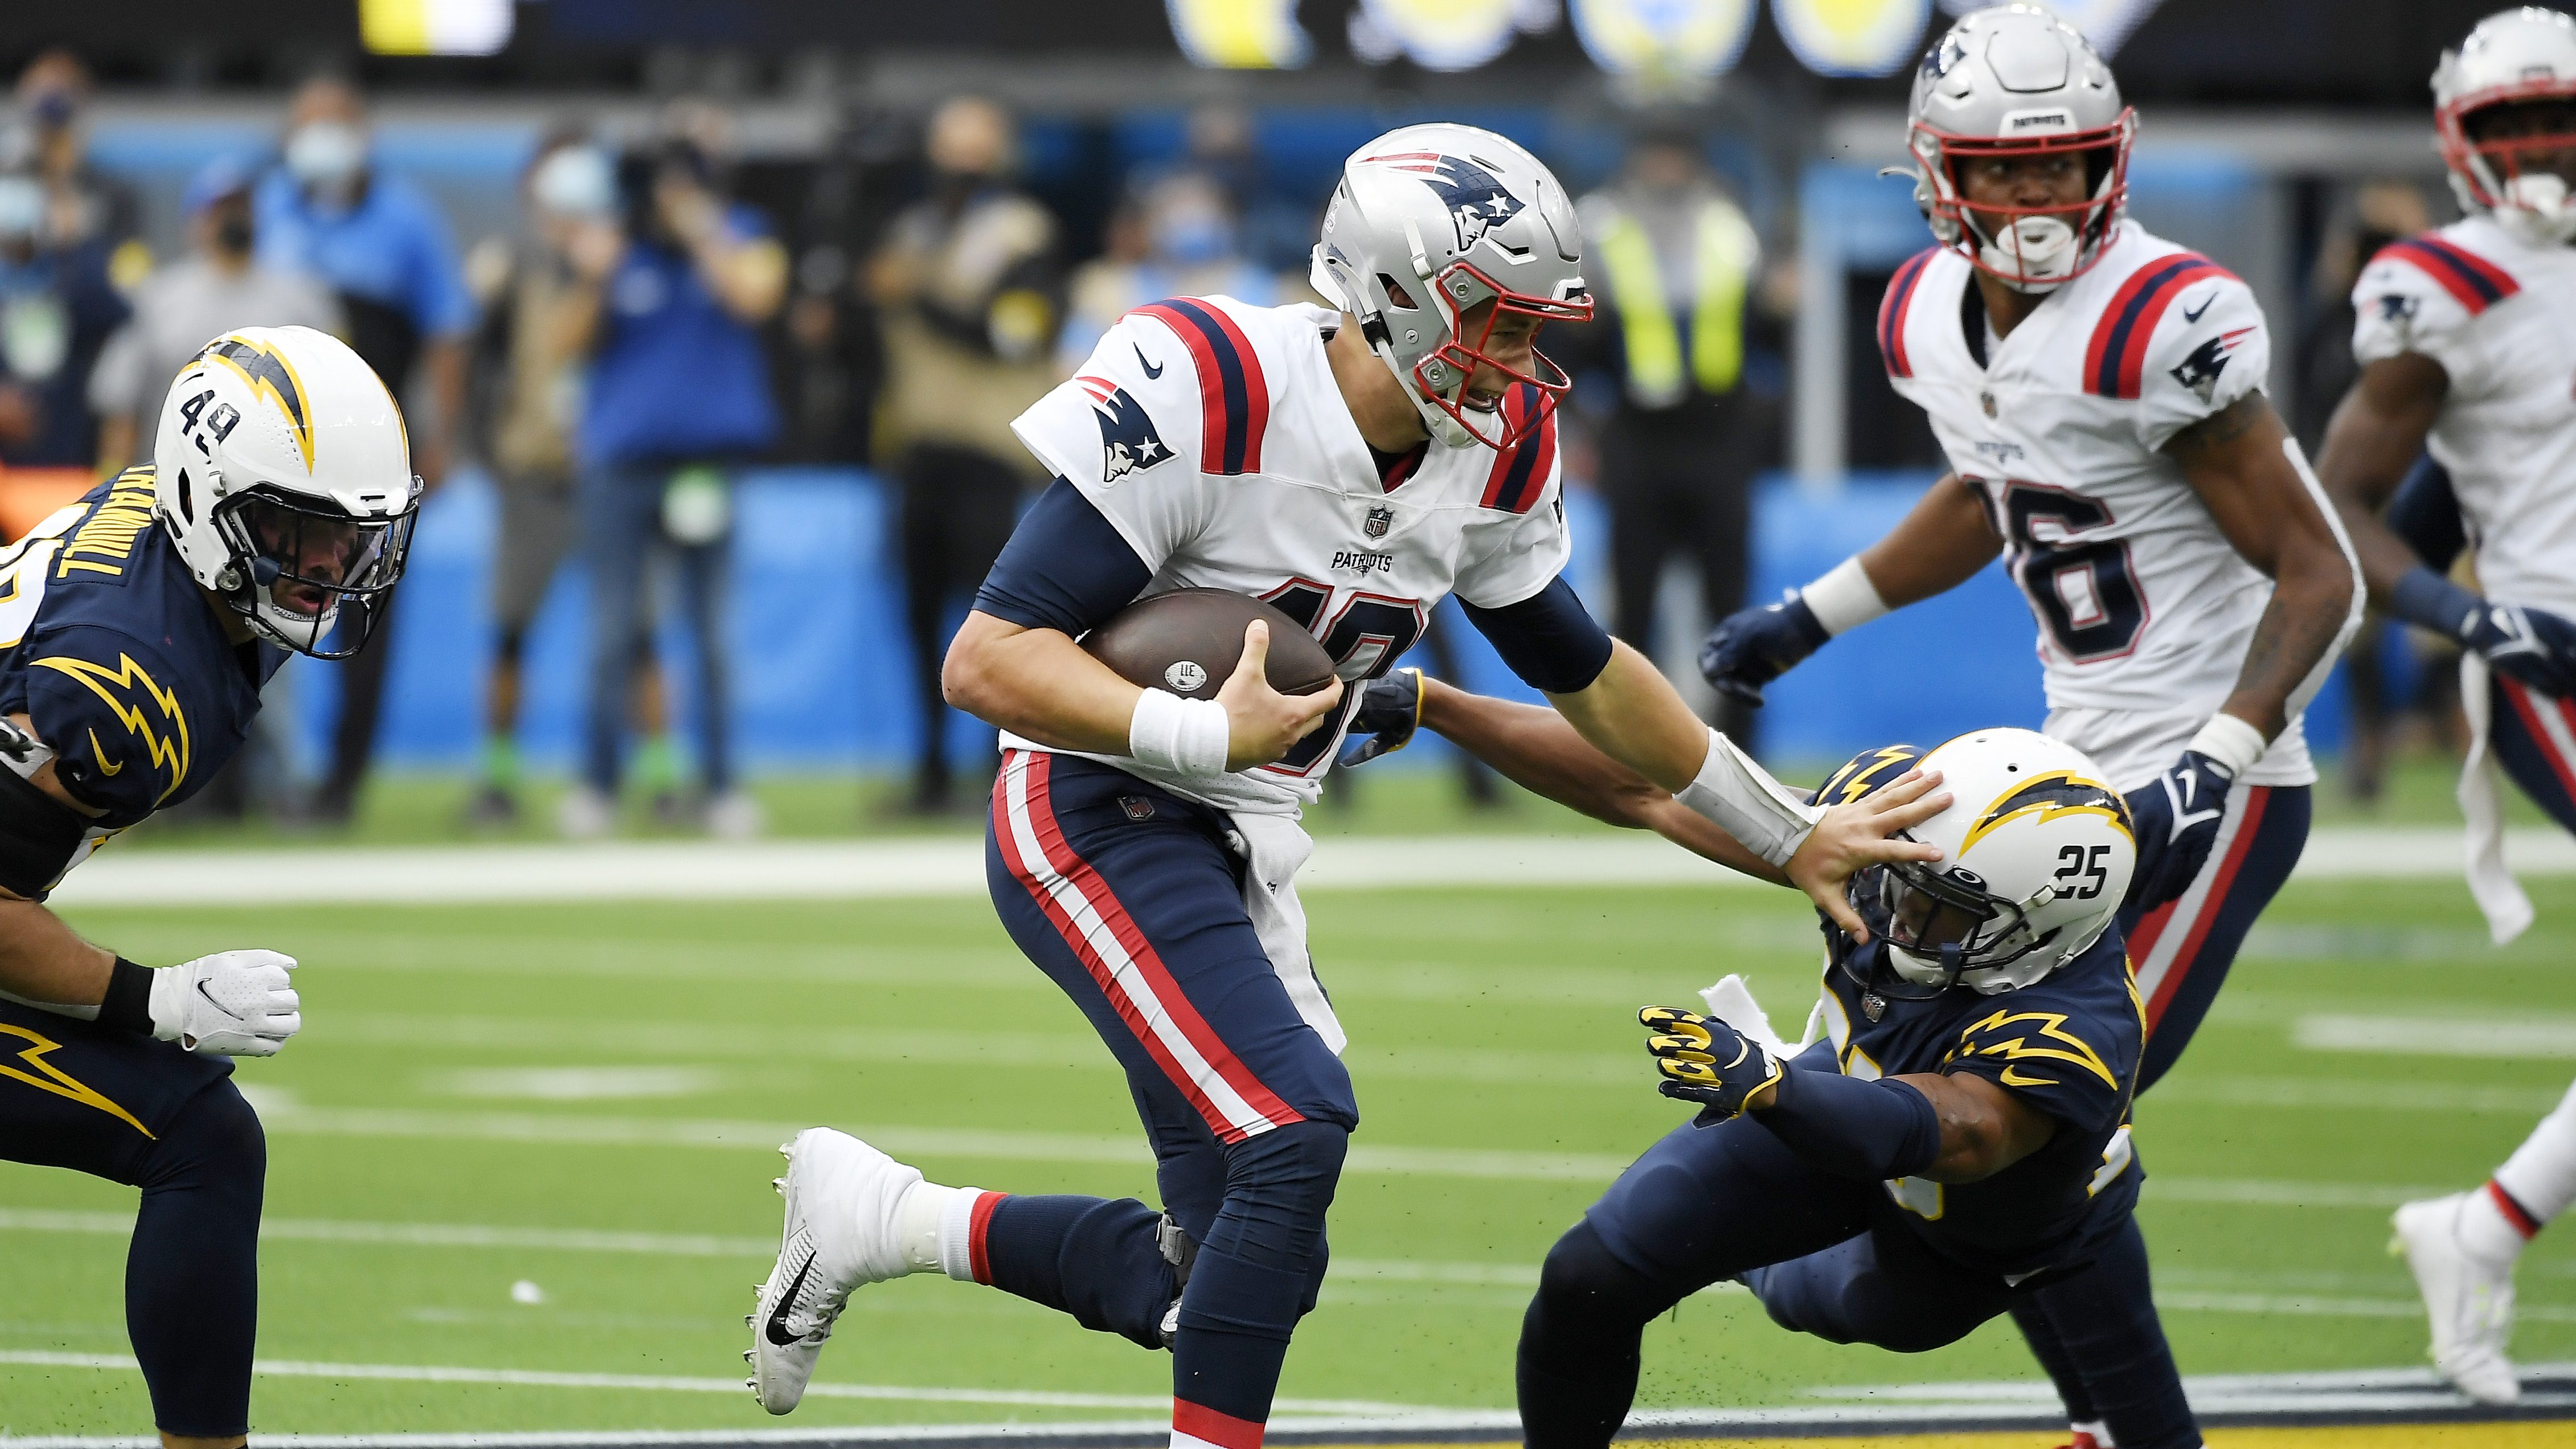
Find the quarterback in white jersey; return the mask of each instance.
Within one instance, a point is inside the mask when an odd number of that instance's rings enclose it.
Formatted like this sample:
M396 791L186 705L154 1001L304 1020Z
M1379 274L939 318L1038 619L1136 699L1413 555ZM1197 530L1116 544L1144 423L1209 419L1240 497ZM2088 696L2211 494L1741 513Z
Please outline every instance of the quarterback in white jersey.
M2501 803L2485 755L2565 828L2576 832L2576 545L2576 119L2576 20L2554 11L2528 7L2494 14L2442 59L2434 74L2437 132L2465 220L2385 249L2366 266L2353 292L2359 377L2332 420L2319 468L2352 533L2373 596L2391 612L2462 645L2462 695L2474 732L2459 794L2469 824L2468 881L2499 943L2528 926L2533 908L2503 866ZM2496 1403L2519 1396L2504 1346L2512 1315L2512 1268L2524 1243L2576 1199L2576 1088L2479 1190L2402 1206L2394 1226L2430 1310L2435 1365L2468 1395ZM2445 576L2464 539L2473 549L2479 595ZM2381 516L2393 497L2408 518L2403 539ZM2433 462L2404 484L2423 450Z
M754 1313L753 1388L774 1414L792 1409L852 1288L920 1270L993 1285L1174 1356L1173 1444L1258 1449L1288 1340L1323 1280L1325 1215L1358 1114L1337 1024L1310 960L1293 877L1312 847L1296 817L1329 767L1360 683L1386 673L1450 592L1501 655L1596 747L1696 814L1720 858L1807 893L1856 924L1844 885L1873 861L1937 859L1936 847L1887 838L1948 805L1921 772L1857 803L1820 808L1786 789L1693 715L1647 660L1607 638L1559 574L1568 554L1553 409L1567 381L1534 347L1543 323L1589 317L1575 213L1553 175L1512 141L1467 127L1431 124L1390 132L1349 158L1316 248L1314 282L1339 308L1254 308L1224 297L1177 298L1142 308L1108 331L1080 372L1017 420L1018 435L1056 475L996 563L947 659L947 698L1005 731L987 854L992 899L1015 943L1083 1009L1123 1067L1156 1152L1163 1205L937 1186L850 1136L814 1128L791 1146L782 1250ZM1265 678L1266 625L1249 626L1242 661L1213 700L1136 687L1075 642L1140 597L1203 586L1262 597L1321 640L1339 680L1310 697L1279 696Z
M1710 683L1744 701L1838 633L1966 581L2000 553L2037 619L2050 711L2044 729L2096 758L2123 792L2136 823L2139 863L2121 917L2147 1022L2140 1092L2169 1070L2210 1006L2246 930L2287 876L2306 838L2313 774L2298 719L2361 618L2359 573L2322 491L2261 391L2271 352L2263 318L2247 287L2206 258L2155 237L2125 215L2125 176L2135 123L2107 67L2078 32L2037 7L2005 4L1967 15L1923 58L1912 93L1910 140L1918 200L1939 244L1898 268L1880 313L1878 338L1892 385L1925 408L1951 466L1893 533L1775 606L1740 611L1715 630L1700 659ZM2049 1324L2045 1289L2014 1315L2056 1381L2079 1434L2116 1415L2084 1385L2091 1374Z

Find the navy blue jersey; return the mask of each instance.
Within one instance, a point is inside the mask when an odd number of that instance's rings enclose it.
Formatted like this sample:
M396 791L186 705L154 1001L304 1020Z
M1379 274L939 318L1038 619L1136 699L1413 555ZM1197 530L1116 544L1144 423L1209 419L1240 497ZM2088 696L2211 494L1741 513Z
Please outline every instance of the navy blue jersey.
M218 772L245 739L258 708L260 689L287 655L270 643L234 643L219 605L199 587L153 514L154 470L144 464L104 482L75 505L56 512L0 556L0 715L28 715L34 735L55 752L57 776L72 796L96 810L92 839L132 826L162 807L188 799Z
M1989 996L1961 986L1924 1001L1867 993L1843 967L1827 965L1824 1014L1834 1061L1846 1075L1870 1079L1911 1074L1972 1074L1986 1078L2058 1120L2057 1132L2043 1148L1983 1182L1947 1185L1909 1177L1887 1185L1915 1229L1946 1256L1973 1268L2015 1276L2081 1258L2118 1228L2135 1203L2143 1173L2132 1151L2128 1118L2143 1047L2143 1012L2116 924L2082 955L2030 986ZM1859 949L1858 968L1886 949L1883 935ZM1828 926L1840 954L1847 939ZM1816 1052L1800 1060L1821 1068Z

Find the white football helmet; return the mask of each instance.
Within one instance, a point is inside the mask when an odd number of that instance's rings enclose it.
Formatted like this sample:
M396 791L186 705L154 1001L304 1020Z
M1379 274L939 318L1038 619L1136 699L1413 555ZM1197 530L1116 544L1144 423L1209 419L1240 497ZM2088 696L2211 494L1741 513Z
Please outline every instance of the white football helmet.
M2463 209L2487 215L2528 243L2543 246L2576 242L2576 197L2570 196L2570 178L2551 170L2522 170L2523 159L2533 151L2576 151L2576 133L2563 126L2554 134L2478 135L2483 117L2503 108L2539 102L2576 103L2576 22L2563 12L2524 6L2490 16L2473 29L2456 50L2445 51L2433 75L2438 143Z
M1359 320L1366 341L1405 386L1433 436L1446 445L1508 448L1535 430L1570 387L1570 379L1554 362L1535 352L1529 373L1504 367L1484 351L1495 323L1508 312L1546 320L1585 321L1594 310L1581 270L1582 238L1571 201L1550 171L1518 144L1491 132L1454 123L1402 127L1366 144L1347 160L1314 249L1310 276L1316 291ZM1489 404L1465 395L1466 385L1480 363L1495 366L1515 383ZM1493 303L1472 341L1460 334L1460 317L1486 301Z
M2089 757L2072 746L2025 729L1994 728L1958 737L1926 754L1904 745L1864 753L1840 769L1816 795L1820 806L1853 801L1915 769L1940 772L1953 805L1898 837L1941 846L1942 860L1873 867L1855 876L1849 890L1854 904L1886 940L1888 969L1926 996L1962 983L1985 995L2030 986L2091 947L2113 920L2127 893L2136 863L2135 837L2124 801ZM1882 979L1859 984L1889 995L1915 995Z
M1908 116L1916 200L1938 240L2018 292L2050 292L2093 266L2125 211L2127 170L2135 129L2135 112L2125 105L2110 70L2082 34L2044 9L2011 3L1980 10L1961 18L1923 57L1913 85ZM2087 198L2067 206L1966 205L1958 165L1978 159L2033 156L2077 152L2087 162ZM2005 219L1992 233L1980 216Z
M348 658L364 647L403 568L423 484L412 472L400 409L382 381L344 342L309 327L254 328L231 332L209 343L180 373L163 406L155 442L156 510L195 579L243 617L254 631L286 648L322 658ZM356 613L335 635L344 606Z

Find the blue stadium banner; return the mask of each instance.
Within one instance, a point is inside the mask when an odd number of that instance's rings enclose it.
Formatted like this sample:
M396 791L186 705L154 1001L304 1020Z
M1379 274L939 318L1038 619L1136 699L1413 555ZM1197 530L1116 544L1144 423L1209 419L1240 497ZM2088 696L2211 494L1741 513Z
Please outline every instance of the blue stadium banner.
M2112 56L2133 31L2156 10L2163 0L2028 0L2060 16L2082 33L2105 58ZM1955 16L1963 16L1990 4L1992 0L1942 0L1943 8Z
M1284 69L1303 66L1312 55L1312 40L1296 21L1297 0L1165 0L1173 31L1183 53L1196 65L1226 69Z
M1795 57L1810 70L1828 77L1870 77L1890 75L1917 59L1931 9L1931 0L1772 0L1773 20Z
M1570 0L1575 33L1587 55L1607 73L1652 81L1685 78L1713 78L1732 70L1740 58L1757 14L1757 0Z

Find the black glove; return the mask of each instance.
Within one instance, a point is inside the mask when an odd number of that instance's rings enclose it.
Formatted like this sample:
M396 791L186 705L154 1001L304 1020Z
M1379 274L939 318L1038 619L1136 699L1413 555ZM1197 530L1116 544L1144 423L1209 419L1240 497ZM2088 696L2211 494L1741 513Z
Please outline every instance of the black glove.
M1344 767L1356 766L1409 745L1418 727L1421 710L1421 669L1404 668L1363 684L1361 698L1353 714L1338 761Z
M1704 643L1697 659L1704 680L1719 692L1747 706L1760 707L1763 687L1823 646L1831 637L1802 598L1792 595L1781 603L1740 610L1719 623Z
M1651 1032L1646 1045L1664 1079L1658 1086L1662 1095L1702 1106L1697 1122L1702 1126L1740 1114L1748 1097L1779 1080L1786 1068L1758 1044L1722 1020L1675 1008L1650 1007L1640 1010L1639 1022Z
M2481 597L2420 565L2401 577L2389 600L2392 611L2409 621L2444 634L2483 657L2492 669L2532 689L2557 697L2576 697L2576 623L2539 609L2499 603Z
M2201 751L2187 750L2163 776L2125 798L2136 834L2139 856L2126 905L2141 911L2151 910L2184 894L2207 860L2220 827L2234 775L2223 764Z

